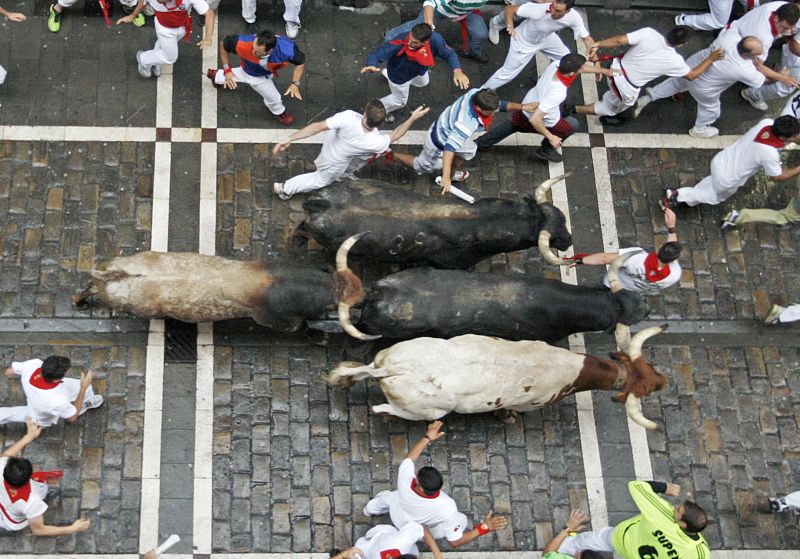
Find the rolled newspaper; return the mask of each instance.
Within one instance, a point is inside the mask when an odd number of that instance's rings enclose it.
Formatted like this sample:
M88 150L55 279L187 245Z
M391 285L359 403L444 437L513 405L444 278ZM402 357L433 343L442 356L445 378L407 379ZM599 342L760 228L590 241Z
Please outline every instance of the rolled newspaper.
M176 534L171 534L162 544L157 547L156 552L157 555L164 553L180 541L180 537Z
M459 198L471 204L475 203L475 198L462 190L451 184L449 192ZM435 181L438 186L441 186L442 180L441 176L438 176Z

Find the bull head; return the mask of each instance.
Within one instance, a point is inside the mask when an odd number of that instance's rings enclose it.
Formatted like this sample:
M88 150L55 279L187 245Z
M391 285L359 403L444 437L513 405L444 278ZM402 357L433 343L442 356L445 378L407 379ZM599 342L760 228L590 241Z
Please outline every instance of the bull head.
M343 329L350 335L360 340L367 341L378 339L381 335L368 335L363 333L354 326L350 319L350 308L363 300L363 291L361 281L348 266L347 259L349 251L358 240L371 232L367 231L351 236L340 245L336 255L336 272L334 276L334 285L338 307L338 316Z
M566 250L572 245L572 238L566 226L566 220L560 211L547 201L547 192L551 190L552 186L565 179L571 173L567 173L542 182L534 191L535 203L543 213L545 220L538 236L538 247L541 255L549 264L558 265L562 264L561 260L551 249Z

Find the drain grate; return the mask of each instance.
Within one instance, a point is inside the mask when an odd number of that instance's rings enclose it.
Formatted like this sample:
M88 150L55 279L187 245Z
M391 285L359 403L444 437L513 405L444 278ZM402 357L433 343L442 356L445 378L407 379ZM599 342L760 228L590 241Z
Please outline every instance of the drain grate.
M171 319L165 319L165 363L197 363L197 328L196 324L191 324Z

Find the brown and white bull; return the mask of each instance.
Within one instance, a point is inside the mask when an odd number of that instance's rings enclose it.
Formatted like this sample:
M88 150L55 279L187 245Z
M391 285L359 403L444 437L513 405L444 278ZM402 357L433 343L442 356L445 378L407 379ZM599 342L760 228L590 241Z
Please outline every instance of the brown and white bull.
M172 318L187 322L201 322L250 317L260 324L275 330L288 332L298 330L306 319L318 317L339 305L341 314L363 298L362 284L347 266L347 252L362 235L353 235L340 246L336 256L336 271L332 274L315 267L284 263L246 262L193 253L142 252L130 257L116 257L101 263L91 272L92 278L88 287L73 299L77 307L85 306L92 297L117 312L129 313L141 318Z
M539 341L513 341L469 334L448 339L422 338L401 342L379 352L370 365L352 362L341 362L328 377L328 381L347 387L356 381L371 378L380 379L380 385L388 403L374 406L373 411L412 420L435 420L451 412L476 413L502 410L524 412L557 402L572 393L590 390L617 390L616 400L625 402L628 415L635 422L651 430L657 425L642 415L641 397L664 387L666 378L643 359L641 349L645 340L663 331L665 326L643 329L631 338L625 351L612 354L614 360L574 353Z

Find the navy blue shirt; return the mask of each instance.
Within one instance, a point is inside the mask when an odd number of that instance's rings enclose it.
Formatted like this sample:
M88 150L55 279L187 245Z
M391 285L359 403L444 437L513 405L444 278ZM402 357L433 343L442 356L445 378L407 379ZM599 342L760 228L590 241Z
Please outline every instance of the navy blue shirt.
M380 45L368 55L366 66L373 66L378 67L385 61L388 77L394 84L403 84L414 78L425 74L430 68L411 60L405 56L397 56L398 52L403 48L403 44L393 44L389 42ZM448 46L445 40L439 33L433 32L429 40L431 52L435 57L445 60L452 70L460 68L460 62L454 49ZM393 38L400 41L405 40L405 35Z

